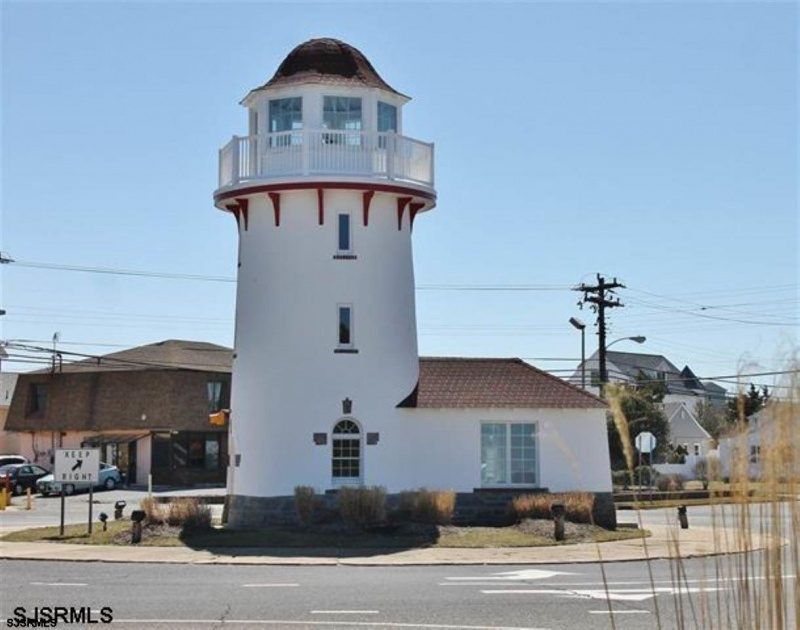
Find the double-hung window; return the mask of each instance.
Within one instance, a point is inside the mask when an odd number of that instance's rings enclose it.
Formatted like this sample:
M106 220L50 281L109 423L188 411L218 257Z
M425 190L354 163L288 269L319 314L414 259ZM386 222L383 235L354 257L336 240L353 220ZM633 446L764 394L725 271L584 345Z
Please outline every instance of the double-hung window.
M537 457L538 453L537 436L537 423L486 422L481 424L481 480L483 486L528 485L537 485Z
M352 348L354 344L353 317L353 309L352 305L343 305L341 304L337 306L338 330L338 348Z

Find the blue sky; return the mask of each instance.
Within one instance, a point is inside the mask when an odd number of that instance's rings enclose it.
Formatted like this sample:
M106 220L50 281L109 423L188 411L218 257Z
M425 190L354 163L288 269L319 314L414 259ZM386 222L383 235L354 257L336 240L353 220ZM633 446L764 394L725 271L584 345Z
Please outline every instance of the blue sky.
M566 321L579 313L571 287L601 271L628 284L619 296L628 305L611 313L611 338L646 334L645 346L622 342L616 348L662 353L706 376L782 367L780 358L796 341L798 316L797 285L797 7L792 3L545 3L469 4L63 3L5 2L2 8L2 251L16 260L219 276L235 274L236 235L232 218L212 208L219 148L234 134L246 133L246 112L237 103L250 89L266 81L293 46L314 36L336 36L360 48L390 85L414 98L405 110L405 134L436 143L438 208L418 221L415 231L415 267L418 285L548 285L548 291L419 291L417 307L422 354L578 358L579 336ZM172 337L232 343L233 284L86 274L10 266L2 268L2 339L48 340L58 330L67 350L95 353ZM533 360L545 369L564 370L575 362Z

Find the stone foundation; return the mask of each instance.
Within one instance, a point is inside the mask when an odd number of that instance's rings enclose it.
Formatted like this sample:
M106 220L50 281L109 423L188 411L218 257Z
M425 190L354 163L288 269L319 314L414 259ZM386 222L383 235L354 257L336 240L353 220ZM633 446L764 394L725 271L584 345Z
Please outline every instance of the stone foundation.
M231 495L226 498L226 506L227 525L232 529L257 529L270 526L298 525L294 504L294 496L262 497ZM471 493L457 493L455 512L453 522L459 525L507 525L511 523L506 509L513 497L534 492L547 493L546 489L536 491L526 490L477 490ZM616 513L612 493L595 493L593 516L595 523L607 529L616 529ZM335 518L336 502L335 491L317 496L321 503L320 516L324 519ZM398 495L387 495L387 509L390 511L397 506Z

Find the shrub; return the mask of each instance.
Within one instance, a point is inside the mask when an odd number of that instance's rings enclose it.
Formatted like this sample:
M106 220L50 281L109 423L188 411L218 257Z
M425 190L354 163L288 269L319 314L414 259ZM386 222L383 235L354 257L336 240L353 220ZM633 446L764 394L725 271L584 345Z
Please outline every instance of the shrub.
M151 525L162 524L166 519L166 513L165 506L151 497L145 497L140 503L140 507L145 513L145 525Z
M212 516L210 508L196 499L188 498L183 498L167 503L161 503L151 497L147 497L140 502L140 507L145 513L145 525L157 525L166 524L173 527L181 527L185 530L199 531L211 529Z
M343 521L349 525L361 528L382 523L385 519L386 511L386 492L384 488L375 486L376 487L352 488L343 488L339 490L338 497L339 511Z
M632 474L632 483L641 486L649 486L657 483L657 479L659 478L659 474L655 469L648 466L643 465L636 468L635 469Z
M301 525L305 527L310 526L313 521L317 505L317 500L314 488L307 486L296 486L294 490L295 508L296 514Z
M551 519L551 505L558 502L565 506L565 516L568 521L579 523L591 523L594 503L594 493L559 493L557 494L539 494L523 495L513 498L510 504L510 511L518 521L526 518L537 519Z
M210 530L212 526L212 514L209 506L194 499L186 499L181 508L181 514L182 520L181 524L183 532L191 531L195 532L206 531Z
M706 458L701 458L696 461L693 471L696 478L702 482L704 489L708 489L709 483L711 481L719 479L721 471L721 463L717 457L710 457Z
M631 472L628 470L618 470L612 472L612 484L616 487L620 487L625 490L627 490L631 484Z
M416 503L417 493L412 491L405 491L399 493L397 496L397 515L401 518L410 520L412 518Z
M456 495L454 491L432 491L422 488L416 494L412 510L412 517L414 521L425 523L445 525L451 523L455 507Z
M659 491L667 491L674 492L683 490L685 485L685 477L680 474L672 474L668 475L662 475L657 478L656 482L656 486Z

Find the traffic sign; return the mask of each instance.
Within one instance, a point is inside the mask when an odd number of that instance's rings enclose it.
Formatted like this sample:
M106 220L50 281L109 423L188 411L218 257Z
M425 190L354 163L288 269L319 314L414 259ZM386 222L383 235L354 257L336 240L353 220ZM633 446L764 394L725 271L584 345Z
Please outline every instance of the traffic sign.
M99 449L77 448L79 449L56 449L54 460L54 481L64 483L87 483L93 486L99 480Z
M657 441L654 435L649 432L645 431L638 434L635 439L635 444L638 451L646 454L651 453L656 447Z

